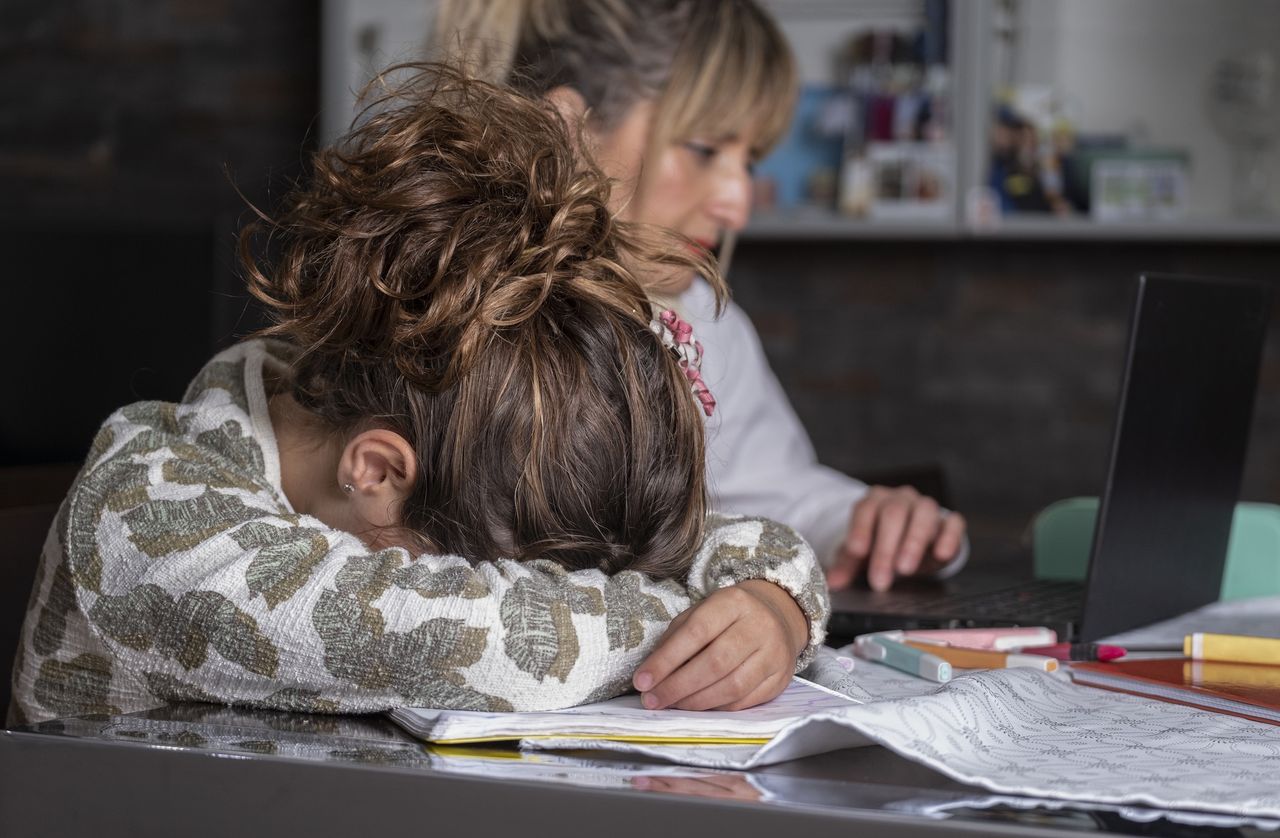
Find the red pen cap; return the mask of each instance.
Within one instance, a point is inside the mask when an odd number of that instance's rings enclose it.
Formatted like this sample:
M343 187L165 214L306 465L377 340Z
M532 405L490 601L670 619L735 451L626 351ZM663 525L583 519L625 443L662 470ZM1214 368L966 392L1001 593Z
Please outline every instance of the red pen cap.
M1085 643L1060 643L1046 646L1023 648L1020 653L1046 656L1065 661L1108 661L1126 656L1126 650L1121 647L1112 645Z

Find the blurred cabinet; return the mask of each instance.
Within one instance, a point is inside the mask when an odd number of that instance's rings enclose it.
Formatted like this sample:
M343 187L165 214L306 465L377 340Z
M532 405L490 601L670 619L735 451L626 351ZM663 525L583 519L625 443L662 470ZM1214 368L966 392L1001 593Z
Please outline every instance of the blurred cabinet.
M760 168L757 211L744 236L752 238L1056 238L1280 240L1280 5L1271 0L1028 0L766 0L796 51L804 87L792 134Z
M392 64L422 59L429 31L438 9L438 0L321 0L321 110L319 124L321 144L329 144L346 133L355 115L357 94L379 71Z
M756 208L745 238L1028 238L1280 240L1280 0L760 0L777 19L794 48L804 85L792 134L760 167ZM434 0L324 0L322 4L322 141L339 137L353 116L354 92L386 64L419 56L436 9Z

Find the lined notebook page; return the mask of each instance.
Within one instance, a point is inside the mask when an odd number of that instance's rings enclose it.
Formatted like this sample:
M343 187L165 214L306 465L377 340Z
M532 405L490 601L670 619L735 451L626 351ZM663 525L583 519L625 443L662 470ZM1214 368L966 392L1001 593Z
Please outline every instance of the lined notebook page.
M392 711L391 719L419 737L434 742L468 742L553 737L594 738L633 741L763 743L793 722L819 712L830 712L858 706L853 699L796 677L783 693L771 702L742 711L718 711L648 710L641 705L639 695L629 694L604 702L548 712L500 713L403 708Z

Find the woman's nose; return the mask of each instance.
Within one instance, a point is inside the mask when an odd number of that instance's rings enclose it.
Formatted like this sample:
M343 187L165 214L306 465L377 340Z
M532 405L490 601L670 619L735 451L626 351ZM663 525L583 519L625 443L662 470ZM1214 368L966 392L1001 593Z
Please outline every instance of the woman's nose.
M743 165L727 165L718 172L708 207L711 216L719 227L729 230L738 231L747 225L752 201L752 181L747 166Z

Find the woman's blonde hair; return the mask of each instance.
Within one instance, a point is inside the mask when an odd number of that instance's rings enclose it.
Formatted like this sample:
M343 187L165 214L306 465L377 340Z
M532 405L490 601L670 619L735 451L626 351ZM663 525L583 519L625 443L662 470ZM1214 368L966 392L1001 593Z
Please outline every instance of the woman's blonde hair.
M651 160L668 142L699 136L713 140L750 133L761 154L778 142L788 127L796 93L796 69L788 44L771 17L753 0L443 0L432 39L435 50L491 82L508 84L530 95L541 96L562 85L576 89L585 99L594 128L607 130L615 126L634 104L651 99L655 106L649 146Z
M421 473L402 511L403 527L423 537L423 546L476 559L549 559L570 568L635 569L661 578L683 575L700 541L706 511L703 418L679 360L651 329L651 305L633 271L652 265L703 272L722 299L724 286L710 261L680 248L671 236L619 221L609 207L609 181L571 142L565 123L550 105L438 66L414 65L408 81L375 100L343 143L315 155L310 180L288 198L284 212L245 228L240 241L250 289L275 315L267 334L285 338L302 350L292 372L295 399L332 432L345 436L371 425L395 430L415 448ZM277 257L265 266L252 254L257 232L268 232Z

